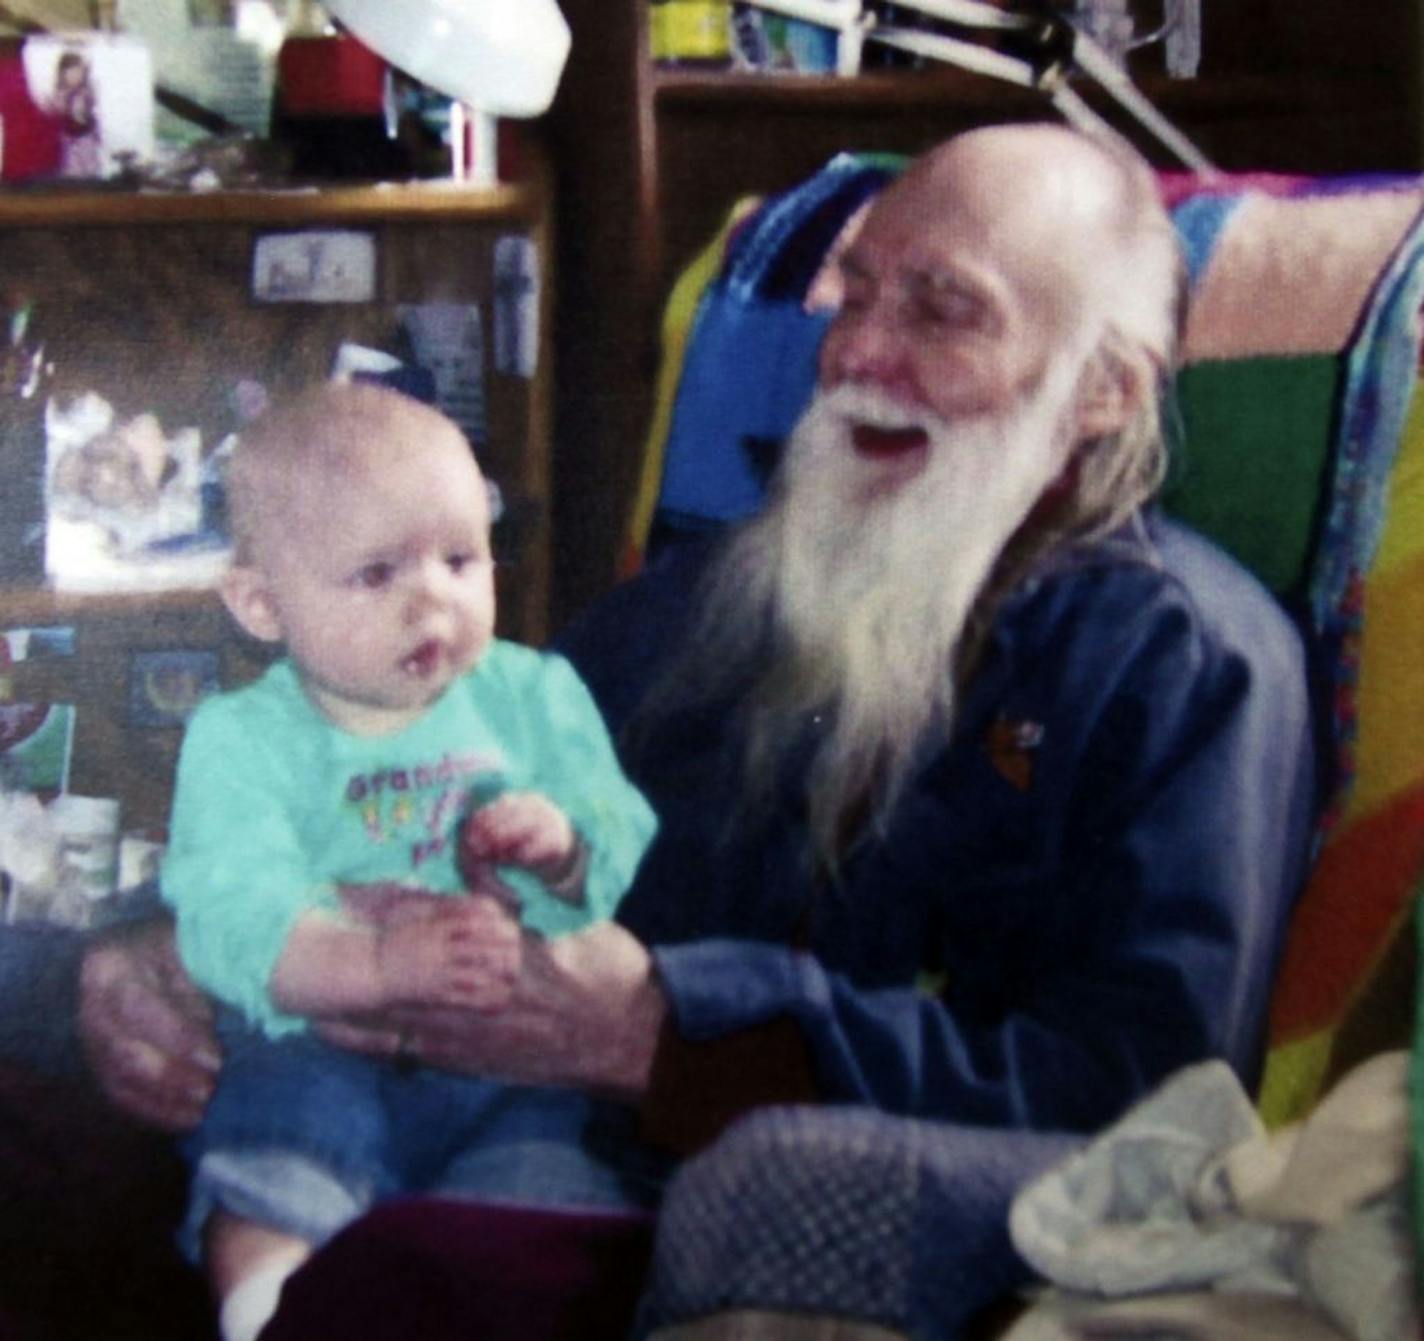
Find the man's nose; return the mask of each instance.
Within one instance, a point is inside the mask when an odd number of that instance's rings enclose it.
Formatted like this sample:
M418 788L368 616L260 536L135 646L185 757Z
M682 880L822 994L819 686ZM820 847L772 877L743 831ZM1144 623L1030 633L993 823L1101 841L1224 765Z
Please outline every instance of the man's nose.
M822 381L831 384L845 382L893 385L906 376L906 348L903 329L890 312L879 306L866 310L843 314L834 321L823 344L820 373Z

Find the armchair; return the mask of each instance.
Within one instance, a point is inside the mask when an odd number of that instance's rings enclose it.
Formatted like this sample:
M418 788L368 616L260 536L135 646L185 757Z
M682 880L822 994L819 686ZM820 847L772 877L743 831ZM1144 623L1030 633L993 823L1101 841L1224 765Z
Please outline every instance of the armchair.
M1313 872L1296 906L1263 1034L1264 1066L1256 1092L1261 1116L1275 1126L1304 1116L1329 1084L1361 1057L1407 1038L1414 993L1412 911L1424 866L1424 730L1414 705L1421 689L1424 425L1416 379L1424 263L1420 182L1413 178L1325 179L1261 175L1204 180L1165 174L1160 183L1183 243L1192 285L1178 391L1179 447L1163 506L1229 550L1259 577L1296 619L1308 643L1324 770ZM718 238L685 271L670 300L663 329L664 363L624 560L630 570L649 551L748 514L758 506L772 456L806 401L832 289L823 265L866 202L897 169L893 159L843 155L807 183L764 203L739 203ZM705 1315L664 1331L658 1341L796 1335L789 1317L732 1294L707 1301ZM794 1325L817 1337L882 1336L879 1330L801 1318Z

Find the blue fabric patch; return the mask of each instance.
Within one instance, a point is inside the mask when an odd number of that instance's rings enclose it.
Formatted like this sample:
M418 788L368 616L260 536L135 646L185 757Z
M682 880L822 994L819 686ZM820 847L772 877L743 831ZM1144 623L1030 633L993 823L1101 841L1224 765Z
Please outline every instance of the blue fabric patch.
M1218 239L1229 218L1241 204L1244 197L1240 195L1200 196L1186 200L1176 207L1172 216L1185 257L1190 283L1194 287L1207 267Z
M745 302L722 288L707 294L691 339L676 398L659 508L724 522L754 514L763 501L766 462L757 448L790 435L815 385L817 356L830 316L805 314L799 302Z
M840 154L808 181L767 201L756 214L751 225L736 236L724 265L720 283L744 302L803 300L831 247L847 221L864 202L878 193L896 173L885 163L870 163L853 154Z
M818 351L830 314L807 315L801 304L829 249L847 219L898 172L899 158L842 154L805 182L767 201L731 242L719 279L704 293L696 316L679 383L668 438L658 512L664 523L681 516L719 524L749 516L761 507L770 468L809 399L815 381Z

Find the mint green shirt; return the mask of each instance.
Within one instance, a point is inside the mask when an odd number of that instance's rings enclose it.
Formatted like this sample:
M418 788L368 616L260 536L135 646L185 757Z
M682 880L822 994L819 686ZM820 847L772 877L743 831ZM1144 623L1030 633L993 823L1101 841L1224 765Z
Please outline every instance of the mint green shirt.
M455 858L459 825L472 807L506 790L540 791L562 809L590 849L584 903L577 907L553 896L530 873L501 867L500 874L520 897L524 925L547 935L559 935L612 915L657 827L652 810L620 768L601 715L575 670L561 657L496 640L475 669L453 684L427 714L400 733L377 737L355 736L332 725L309 701L289 660L279 661L252 685L205 700L189 722L180 757L170 836L161 874L162 895L176 912L178 949L194 980L274 1037L304 1028L305 1021L275 1009L267 985L297 918L315 909L339 910L338 884L396 881L439 893L463 893Z

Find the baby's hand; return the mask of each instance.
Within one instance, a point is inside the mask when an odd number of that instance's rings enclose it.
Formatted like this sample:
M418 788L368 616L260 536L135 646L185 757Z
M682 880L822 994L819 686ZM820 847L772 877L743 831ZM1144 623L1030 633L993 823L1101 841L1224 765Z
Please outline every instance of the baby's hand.
M577 843L575 832L567 816L548 798L536 792L507 792L470 814L461 835L462 865L467 871L485 864L507 864L527 869L545 881L556 880L565 873L576 855Z
M509 1001L520 967L521 945L518 923L487 901L450 897L427 917L394 919L377 929L377 967L388 1005L413 1004L495 1010Z

